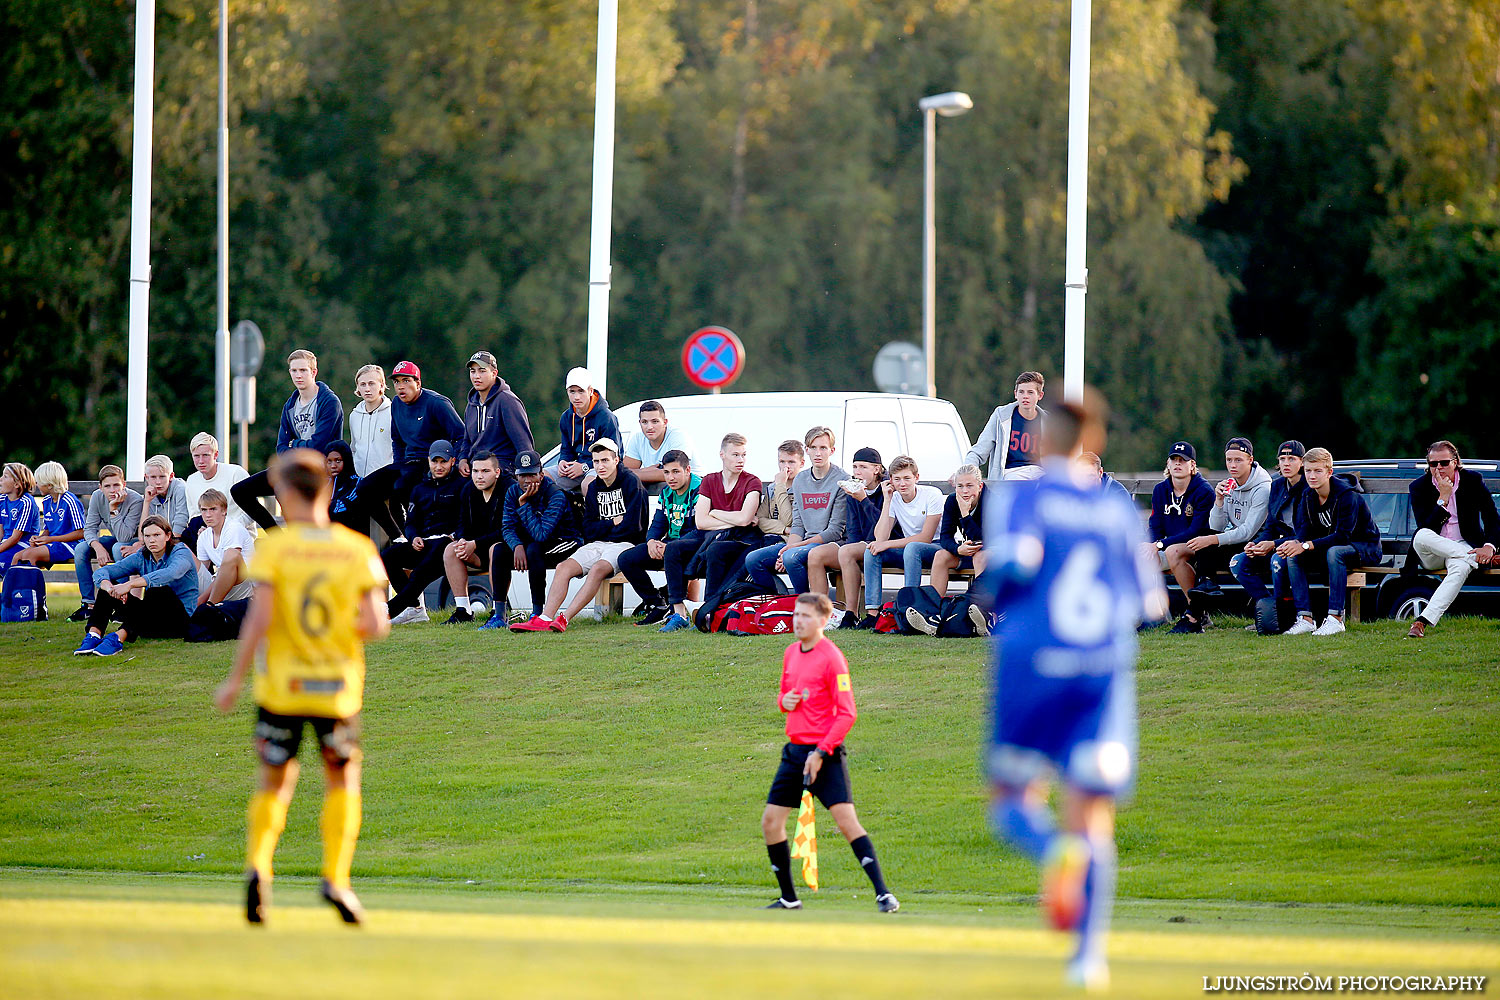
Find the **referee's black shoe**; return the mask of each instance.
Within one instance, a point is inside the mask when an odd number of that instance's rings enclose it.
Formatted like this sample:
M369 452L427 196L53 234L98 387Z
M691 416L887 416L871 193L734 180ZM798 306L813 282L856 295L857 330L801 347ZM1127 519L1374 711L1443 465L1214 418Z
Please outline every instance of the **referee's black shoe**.
M362 924L364 911L357 897L349 888L335 886L327 879L322 879L319 893L338 913L344 922L350 924Z
M789 901L778 897L777 899L763 908L777 910L783 909L788 910L798 910L803 908L803 902L799 899Z
M876 897L877 910L882 913L892 913L898 911L900 907L899 900L891 893L887 892Z
M263 923L266 913L270 905L270 887L268 883L263 884L258 871L251 869L248 873L246 879L246 918L249 923L258 925Z

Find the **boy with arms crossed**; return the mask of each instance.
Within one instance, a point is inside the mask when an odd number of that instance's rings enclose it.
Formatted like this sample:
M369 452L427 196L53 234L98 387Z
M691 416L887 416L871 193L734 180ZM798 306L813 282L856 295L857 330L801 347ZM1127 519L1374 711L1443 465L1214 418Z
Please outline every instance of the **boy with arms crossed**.
M364 912L348 882L361 820L359 725L365 669L363 643L390 633L385 610L386 574L371 539L329 520L328 503L331 490L323 454L311 449L294 449L277 456L268 472L287 524L262 539L250 576L257 584L244 622L231 674L214 695L220 712L231 711L257 652L264 646L264 661L255 669L254 692L258 709L254 740L260 760L258 788L249 801L246 918L253 924L262 923L269 907L273 856L299 774L297 755L305 724L311 723L320 745L327 788L322 815L323 858L321 894L346 923L360 923Z
M826 595L802 594L796 601L792 627L798 639L785 650L777 705L786 715L787 741L762 815L762 828L771 865L781 893L766 909L801 909L792 879L790 850L785 827L791 811L799 805L805 787L828 809L875 889L877 909L883 913L896 912L900 904L886 885L871 840L859 822L851 797L843 741L857 717L847 663L841 651L823 635L833 607Z

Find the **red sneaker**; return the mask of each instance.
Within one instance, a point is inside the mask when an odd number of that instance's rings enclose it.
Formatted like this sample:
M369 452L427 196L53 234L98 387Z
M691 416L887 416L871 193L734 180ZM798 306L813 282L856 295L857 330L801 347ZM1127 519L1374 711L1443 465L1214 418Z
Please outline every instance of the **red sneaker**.
M512 632L527 632L546 631L551 627L552 623L543 619L539 616L534 616L526 621L514 624L509 627Z
M551 631L558 632L563 632L567 630L568 620L566 615L560 614L552 622L548 623Z

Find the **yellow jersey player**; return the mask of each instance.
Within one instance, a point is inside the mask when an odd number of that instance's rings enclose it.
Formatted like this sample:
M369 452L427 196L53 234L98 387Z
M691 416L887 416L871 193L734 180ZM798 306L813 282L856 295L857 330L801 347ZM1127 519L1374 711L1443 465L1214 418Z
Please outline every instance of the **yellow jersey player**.
M253 740L260 759L258 788L249 801L246 917L253 924L261 924L269 907L273 853L284 824L299 772L297 753L305 726L310 723L320 745L327 785L322 817L323 857L321 893L347 923L358 924L364 913L348 882L361 820L359 726L365 669L363 643L390 633L386 610L387 577L371 539L330 521L328 510L331 491L323 454L297 448L277 456L269 476L286 520L285 527L271 530L260 543L248 576L256 583L231 672L214 697L219 711L230 712L258 652L265 648L253 682L258 711Z

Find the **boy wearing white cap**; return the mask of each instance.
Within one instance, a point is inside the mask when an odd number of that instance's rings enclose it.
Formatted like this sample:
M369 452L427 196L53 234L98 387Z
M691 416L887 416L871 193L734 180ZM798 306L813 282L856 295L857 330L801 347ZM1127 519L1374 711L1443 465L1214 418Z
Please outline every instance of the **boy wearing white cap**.
M567 390L570 406L562 414L559 422L560 438L559 464L555 478L563 488L577 491L594 465L590 450L595 442L605 438L618 442L621 438L618 423L607 402L593 386L591 375L585 367L575 367L567 375Z

